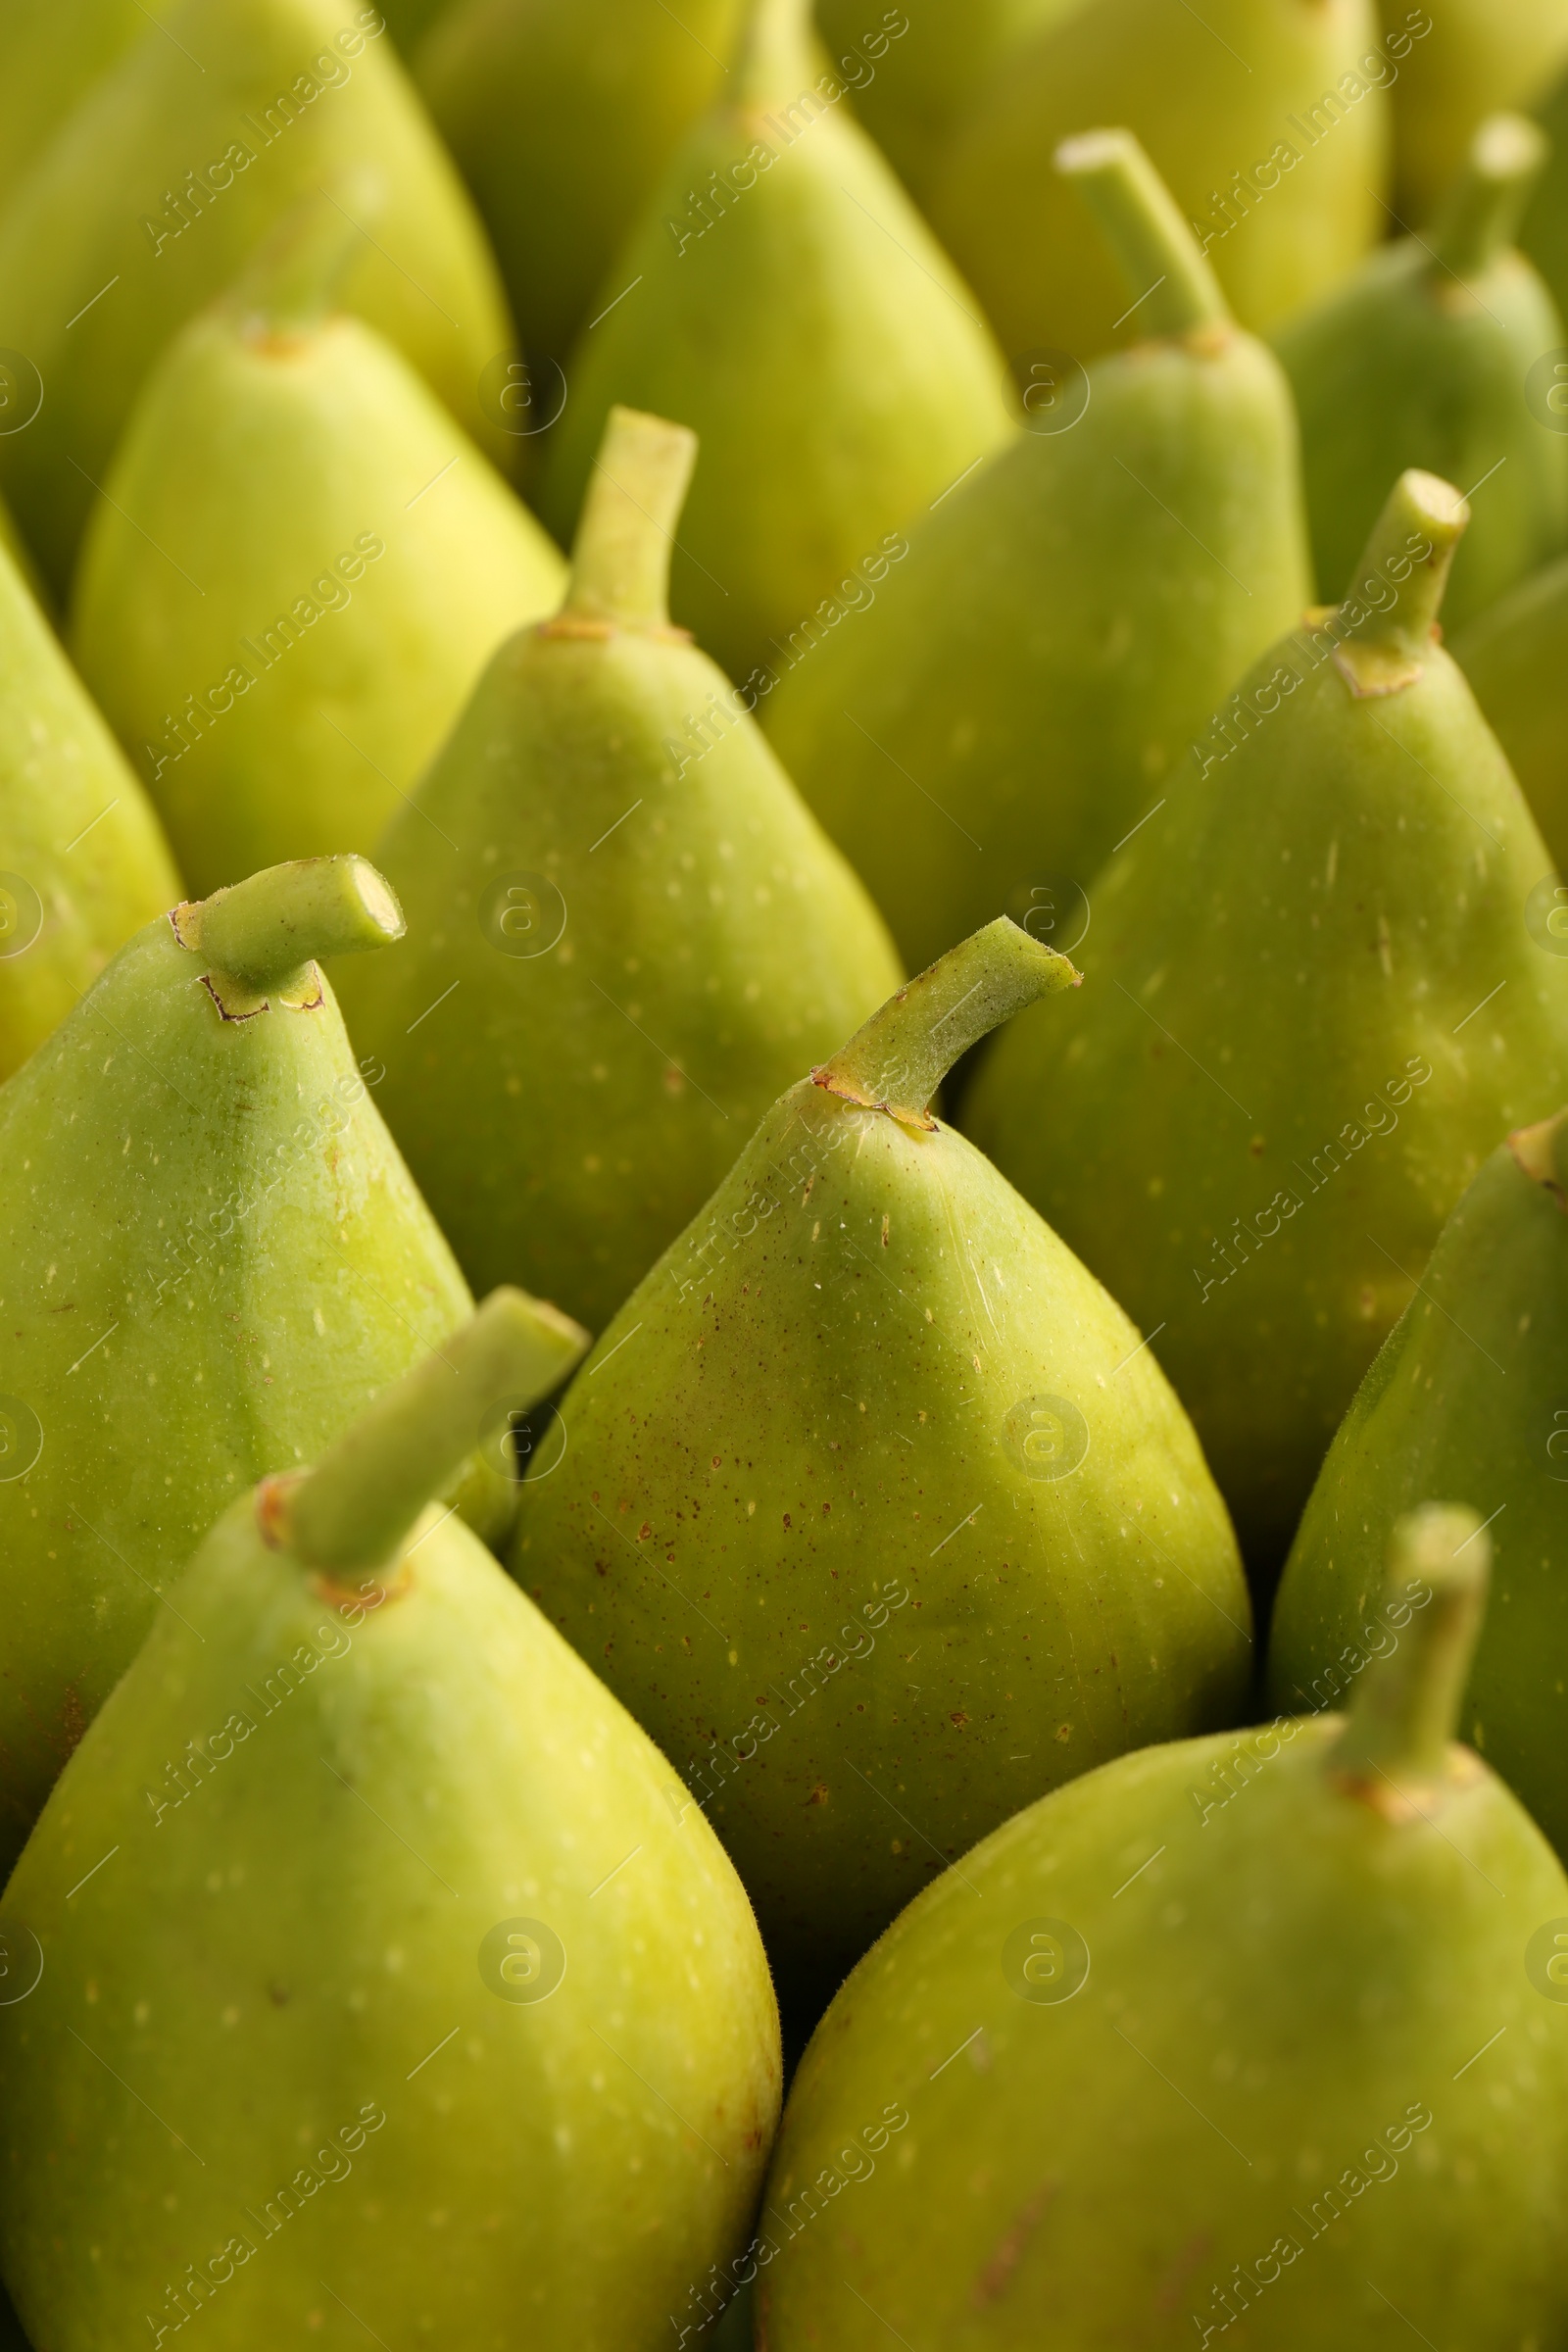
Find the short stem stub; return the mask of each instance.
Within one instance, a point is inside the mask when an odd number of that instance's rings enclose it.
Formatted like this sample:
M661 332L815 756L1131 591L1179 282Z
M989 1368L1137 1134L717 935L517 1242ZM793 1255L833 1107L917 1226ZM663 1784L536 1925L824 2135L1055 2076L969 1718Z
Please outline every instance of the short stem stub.
M1444 1774L1485 1611L1491 1561L1490 1541L1477 1513L1465 1506L1429 1504L1399 1520L1393 1533L1385 1592L1391 1625L1401 1605L1409 1612L1394 1647L1365 1666L1342 1734L1328 1754L1329 1767L1382 1804L1379 1788L1396 1793L1412 1782L1435 1782Z
M404 916L391 887L368 859L352 855L299 860L265 869L242 883L175 909L172 921L181 944L206 959L218 974L255 992L285 989L318 957L382 947L404 936Z
M668 586L674 536L697 456L697 437L689 428L621 406L612 410L590 480L573 547L570 583L564 615L621 628L659 629L668 627Z
M1081 976L1065 956L1042 944L1006 917L1000 917L954 948L890 999L833 1057L810 1073L817 1086L862 1107L884 1111L904 1124L930 1132L937 1124L927 1107L946 1074L968 1049L1022 1008L1044 997L1081 984Z
M813 80L810 53L811 29L810 0L752 0L736 50L733 83L725 91L726 100L749 112L759 112L792 100Z
M380 213L385 199L381 174L368 170L341 174L336 181L312 192L286 214L256 253L225 298L228 309L248 332L270 335L297 335L314 328L339 307L339 291L353 260L366 241L360 222Z
M1054 157L1056 172L1074 181L1122 270L1134 307L1126 322L1138 339L1179 335L1233 322L1214 270L1201 254L1186 220L1136 136L1126 128L1089 130L1059 144Z
M1453 486L1423 470L1409 469L1398 477L1379 517L1342 606L1336 663L1354 693L1365 696L1396 693L1420 676L1428 660L1455 550L1471 517L1468 503Z
M275 1490L258 1490L258 1519L270 1542L286 1544L302 1561L331 1576L394 1563L423 1509L466 1454L482 1444L497 1411L523 1410L558 1387L589 1348L589 1334L559 1310L512 1288L494 1291L467 1324L443 1347L376 1398L314 1469L286 1485L279 1503Z
M1539 126L1522 116L1501 113L1483 122L1473 139L1464 170L1435 219L1424 240L1434 254L1431 276L1472 279L1484 273L1514 241L1528 199L1547 158L1548 142Z

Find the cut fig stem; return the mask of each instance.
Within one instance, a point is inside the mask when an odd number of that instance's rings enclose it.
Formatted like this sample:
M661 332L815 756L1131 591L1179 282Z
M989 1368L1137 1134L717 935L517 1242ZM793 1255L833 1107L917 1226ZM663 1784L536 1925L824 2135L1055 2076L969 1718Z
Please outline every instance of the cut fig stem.
M1347 602L1357 602L1366 610L1343 632L1347 641L1416 661L1426 656L1442 605L1455 549L1471 517L1467 501L1453 486L1425 471L1410 468L1398 477L1377 521L1348 592Z
M1208 326L1231 324L1231 316L1217 278L1199 247L1187 222L1137 138L1129 130L1113 128L1089 131L1063 141L1054 154L1056 171L1074 181L1122 270L1135 309L1128 320L1131 333L1139 339L1184 334Z
M810 61L811 21L809 0L754 0L738 48L733 96L740 108L755 112L792 101L815 79Z
M1518 115L1498 115L1483 122L1474 139L1464 171L1424 238L1434 256L1432 275L1473 278L1487 270L1514 241L1527 202L1549 152L1545 136L1535 123Z
M175 910L174 925L178 937L219 971L259 991L279 987L315 958L382 947L404 935L404 917L391 887L369 861L356 855L292 861L266 869L242 883Z
M1041 998L1081 984L1081 976L1070 962L1004 915L958 944L890 999L831 1059L811 1073L816 1085L861 1106L883 1109L906 1124L928 1129L935 1125L926 1108L945 1076L968 1049L1022 1008Z
M667 627L669 576L675 532L696 459L697 438L688 428L624 407L614 407L597 456L573 548L570 585L564 610L569 614L629 627Z
M1391 1625L1397 1607L1411 1611L1392 1649L1364 1667L1342 1735L1330 1752L1331 1768L1359 1780L1381 1778L1392 1784L1439 1778L1458 1726L1461 1702L1484 1618L1491 1564L1491 1543L1477 1512L1463 1506L1430 1504L1398 1521L1392 1536L1386 1592Z
M444 1348L381 1394L331 1450L289 1491L281 1519L292 1548L303 1561L324 1571L366 1570L394 1559L429 1500L485 1435L487 1416L525 1409L560 1385L591 1344L587 1332L559 1310L513 1288L494 1291L467 1324Z

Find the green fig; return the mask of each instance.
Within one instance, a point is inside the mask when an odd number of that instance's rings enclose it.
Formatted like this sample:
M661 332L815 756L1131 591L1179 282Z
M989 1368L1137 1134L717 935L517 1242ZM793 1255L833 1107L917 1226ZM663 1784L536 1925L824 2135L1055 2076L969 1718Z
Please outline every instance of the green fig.
M1561 558L1530 577L1476 617L1453 638L1451 649L1521 784L1557 869L1568 869L1568 558Z
M563 1402L561 1435L537 1449L520 1495L513 1572L654 1737L712 1817L757 1907L771 1957L793 2003L814 2009L914 1890L1025 1800L1129 1746L1236 1720L1250 1683L1249 1608L1232 1531L1190 1426L1148 1348L1110 1297L982 1157L926 1107L956 1056L1020 1006L1077 982L1071 963L1001 918L900 992L841 1052L782 1095L710 1200L616 1316Z
M481 406L480 378L512 340L494 266L461 185L387 43L378 10L339 0L184 0L87 93L35 163L0 217L0 318L42 401L29 427L0 437L0 479L56 593L66 589L89 509L140 389L172 335L233 281L260 241L307 193L352 174L374 180L375 208L361 193L352 216L361 236L344 287L347 304L400 348L469 430L505 455L515 447Z
M1443 2352L1518 2352L1566 2340L1568 2301L1558 2220L1568 2188L1568 2022L1560 1948L1568 1946L1568 1877L1515 1798L1451 1733L1486 1586L1486 1539L1473 1512L1434 1505L1396 1530L1376 1616L1378 1643L1343 1717L1283 1718L1259 1730L1175 1743L1113 1761L1010 1820L912 1904L842 1989L797 2074L748 2269L760 2270L759 2340L776 2352L862 2352L885 2340L959 2352L1034 2352L1044 2344L1166 2352L1224 2343L1255 2352L1396 2352L1417 2340Z
M1511 243L1527 196L1545 157L1541 130L1520 116L1494 116L1480 126L1465 168L1435 221L1382 249L1313 308L1292 319L1274 338L1299 411L1308 513L1320 593L1332 593L1348 575L1395 473L1412 465L1474 488L1473 522L1454 561L1445 612L1455 627L1561 549L1568 527L1568 438L1543 428L1520 394L1533 365L1562 344L1564 330L1542 280Z
M1534 104L1568 61L1568 4L1563 0L1445 0L1439 9L1410 11L1405 0L1379 0L1389 47L1399 57L1399 73L1392 93L1396 206L1408 218L1419 219L1439 202L1461 168L1478 126L1494 112ZM1400 53L1396 46L1406 27L1415 35Z
M816 19L836 68L852 85L857 114L912 191L922 191L944 147L1003 66L1041 28L1060 21L1086 0L925 0L911 13L900 8L877 13L865 0L817 0Z
M418 53L416 78L490 230L529 367L527 421L538 431L552 422L564 396L561 369L597 304L593 301L679 139L712 102L724 78L743 0L682 0L677 10L627 0L564 7L556 0L459 0Z
M1568 964L1536 952L1521 911L1547 859L1523 799L1436 627L1445 577L1468 509L1448 484L1409 471L1396 485L1342 607L1315 614L1256 662L1173 777L1161 802L1093 885L1086 1002L1069 1030L1030 1016L995 1045L965 1101L965 1128L1147 1330L1197 1430L1258 1575L1276 1574L1325 1450L1374 1352L1407 1302L1446 1217L1500 1133L1568 1098Z
M41 1981L0 2010L1 2235L7 2276L28 2328L57 2352L166 2342L194 2320L214 2352L309 2343L335 2352L375 2340L481 2352L530 2345L657 2352L687 2280L743 2243L778 2110L778 2018L754 1917L716 1839L681 1801L670 1768L465 1527L424 1506L499 1399L549 1391L587 1337L530 1300L506 1293L358 1419L315 1470L270 1479L233 1502L203 1543L161 1621L72 1760L7 1889L2 1925L17 1970L40 1956Z
M1415 1495L1436 1490L1466 1495L1487 1517L1496 1559L1497 1598L1477 1654L1462 1717L1470 1741L1512 1788L1561 1853L1568 1852L1568 1795L1561 1765L1568 1709L1560 1664L1568 1639L1568 1611L1554 1568L1568 1535L1568 1497L1549 1491L1568 1479L1568 1409L1559 1404L1568 1327L1568 1110L1512 1136L1490 1156L1446 1225L1417 1292L1369 1372L1332 1446L1303 1517L1279 1592L1269 1658L1276 1703L1295 1707L1335 1687L1355 1642L1385 1531Z
M8 0L0 13L0 50L6 69L0 79L0 205L8 198L33 159L93 83L153 26L172 15L178 0Z
M0 1290L7 1311L6 1396L0 1399L0 1603L7 1629L6 1674L0 1680L0 1860L13 1856L72 1747L136 1650L174 1577L216 1513L263 1472L290 1466L337 1431L383 1383L450 1332L470 1308L460 1273L368 1097L316 956L380 947L401 934L402 916L383 879L362 859L347 857L276 868L148 924L122 949L76 1009L0 1092ZM471 1508L496 1505L480 1477Z
M732 676L742 677L896 530L1013 432L1004 368L971 298L844 102L849 84L822 65L808 36L808 0L753 0L724 99L680 145L602 288L603 310L583 332L570 368L570 399L550 440L540 495L541 513L564 541L577 513L609 410L617 402L678 420L699 432L705 459L675 555L673 610Z
M557 617L521 633L496 655L451 739L376 850L415 926L413 953L344 973L345 1001L359 1045L387 1063L383 1110L472 1283L517 1280L552 1294L594 1329L609 1318L709 1195L778 1090L897 986L900 970L880 921L855 876L821 835L722 673L667 621L666 580L696 441L684 427L613 411L576 542L569 594Z
M763 710L768 734L810 804L889 915L909 968L919 967L1000 910L1065 947L1079 894L1122 835L1139 820L1192 736L1243 668L1298 616L1309 593L1295 417L1287 385L1268 352L1233 325L1213 276L1135 139L1114 130L1068 141L1058 154L1122 260L1132 296L1159 281L1139 310L1143 341L1086 371L1044 370L1029 394L1037 424L910 528L907 559L856 585L854 605L794 632Z
M332 308L332 288L359 236L334 199L317 196L287 223L232 293L174 339L143 390L90 522L74 595L73 644L84 675L146 777L192 887L205 893L270 863L372 842L449 732L492 651L518 626L556 609L565 568L551 541L401 355L370 326Z
M113 954L135 931L180 898L180 886L166 844L146 797L8 555L0 549L0 1079L8 1078L71 1011Z
M1240 321L1263 330L1343 277L1383 231L1379 196L1389 135L1385 85L1396 70L1378 48L1371 0L1209 0L1200 12L1163 0L1097 0L1044 30L1008 62L956 134L933 176L928 208L935 227L974 287L1022 375L1039 347L1062 347L1081 363L1110 346L1119 327L1139 331L1120 278L1097 239L1084 236L1071 194L1051 168L1058 141L1100 122L1125 122L1142 140L1177 202L1190 216Z
M381 0L381 12L396 43L406 57L413 57L422 40L451 10L454 0Z

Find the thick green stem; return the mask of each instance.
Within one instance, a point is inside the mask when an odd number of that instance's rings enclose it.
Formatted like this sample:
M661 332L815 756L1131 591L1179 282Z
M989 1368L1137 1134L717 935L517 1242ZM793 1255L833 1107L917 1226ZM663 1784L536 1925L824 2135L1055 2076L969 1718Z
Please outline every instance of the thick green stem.
M496 1412L508 1408L523 1410L560 1385L590 1346L589 1335L561 1311L511 1288L493 1291L466 1326L435 1353L379 1396L315 1468L287 1490L281 1509L264 1512L264 1525L280 1534L301 1560L327 1573L366 1570L394 1561L424 1508L465 1456L481 1443Z
M627 628L656 628L668 626L668 585L674 535L696 460L698 439L689 428L623 407L612 408L590 481L573 547L570 583L564 612Z
M1415 1601L1394 1648L1365 1666L1342 1734L1327 1757L1330 1769L1358 1781L1380 1780L1390 1784L1440 1777L1457 1727L1462 1699L1485 1611L1492 1549L1478 1514L1464 1506L1429 1504L1399 1520L1393 1533L1385 1593L1391 1609Z
M1429 652L1456 547L1471 517L1466 500L1453 486L1427 472L1411 469L1399 476L1373 530L1342 608L1339 660L1363 692L1392 692L1417 674Z
M1513 244L1528 200L1546 159L1549 144L1537 124L1518 115L1501 114L1485 121L1474 136L1464 171L1422 240L1434 251L1433 272L1468 279L1481 275Z
M833 1058L810 1073L816 1085L857 1104L885 1111L903 1123L928 1130L936 1125L926 1108L946 1074L968 1049L1022 1008L1045 996L1081 984L1081 976L1066 957L1041 944L1007 917L1000 917L954 948L890 999Z
M729 102L754 113L791 102L813 81L810 0L753 0L738 42L734 81L724 95Z
M245 326L281 334L301 333L315 326L339 307L339 291L351 262L366 240L358 222L381 210L380 175L345 174L338 183L317 190L288 212L254 256L228 295L228 307Z
M1126 128L1093 130L1068 139L1055 149L1055 170L1075 182L1122 270L1134 305L1127 321L1140 337L1175 336L1232 320L1216 275L1199 249L1187 222L1138 139Z
M265 869L244 882L175 910L175 929L183 945L201 955L220 972L260 992L280 987L318 957L382 947L404 935L404 916L389 884L366 858L353 855L301 860Z

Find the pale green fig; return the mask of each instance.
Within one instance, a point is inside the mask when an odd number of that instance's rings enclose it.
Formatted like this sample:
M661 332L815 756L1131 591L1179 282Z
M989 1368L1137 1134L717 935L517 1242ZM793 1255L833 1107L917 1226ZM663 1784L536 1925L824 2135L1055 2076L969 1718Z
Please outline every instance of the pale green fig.
M1011 57L1041 28L1060 21L1087 0L922 0L920 7L877 9L866 0L817 0L816 21L835 67L851 83L857 113L911 190L923 190L950 137Z
M73 642L85 677L147 779L192 887L206 893L270 863L371 843L447 735L490 655L516 627L556 608L565 568L552 542L402 356L363 320L333 309L333 289L359 234L331 195L310 199L228 296L175 338L144 388L91 518L74 595Z
M1277 1704L1293 1707L1328 1702L1356 1650L1387 1529L1417 1494L1439 1491L1463 1496L1487 1516L1495 1559L1496 1599L1474 1662L1461 1719L1470 1741L1521 1798L1560 1853L1568 1852L1568 1795L1561 1765L1568 1711L1560 1664L1568 1639L1568 1610L1554 1567L1568 1537L1568 1416L1561 1372L1568 1337L1568 1111L1514 1134L1491 1155L1446 1225L1417 1292L1369 1372L1331 1447L1299 1528L1277 1600L1269 1671Z
M14 1970L41 1957L40 1981L0 2010L0 2238L12 2289L30 2331L58 2352L169 2342L193 2322L213 2352L419 2341L435 2352L507 2352L518 2344L657 2352L687 2281L743 2243L778 2110L778 2018L754 1919L722 1848L680 1797L671 1769L465 1527L426 1505L496 1404L548 1392L580 1352L586 1334L506 1292L352 1424L316 1469L270 1479L235 1500L202 1544L160 1622L72 1760L9 1886L0 1919Z
M1489 114L1537 102L1568 61L1568 0L1445 0L1439 8L1411 8L1405 0L1378 0L1388 45L1400 69L1392 92L1396 208L1413 221L1436 206L1461 168L1476 130Z
M724 80L743 0L682 0L675 11L638 0L462 0L448 9L417 56L416 80L489 228L527 359L526 406L514 395L515 421L539 432L553 422L564 397L563 366L596 306L594 298L680 138L712 102Z
M41 153L0 216L0 316L25 380L16 398L37 399L32 422L0 438L0 480L56 594L66 589L86 516L141 387L172 336L234 280L260 241L307 193L358 175L352 218L360 238L343 286L346 304L399 347L468 429L504 455L514 450L485 395L492 361L504 368L512 334L493 263L466 195L389 46L378 9L350 0L183 0L85 95Z
M1477 131L1467 163L1434 221L1377 252L1316 306L1287 323L1274 340L1299 410L1308 512L1320 593L1332 594L1348 574L1395 473L1413 465L1474 489L1473 519L1455 559L1445 610L1452 626L1487 607L1560 549L1568 532L1568 438L1544 426L1521 394L1531 370L1562 345L1564 329L1543 282L1512 242L1526 199L1545 158L1540 128L1519 116L1494 116Z
M570 398L549 442L540 510L563 540L573 525L610 407L620 402L696 428L705 458L675 554L673 609L732 676L742 677L888 538L1012 433L1005 368L974 302L845 102L850 84L823 64L808 35L808 0L753 0L722 99L678 147L602 287L602 313L586 326L569 367Z
M788 2001L809 2015L911 1894L1024 1801L1130 1746L1236 1720L1250 1686L1249 1608L1234 1537L1191 1428L1150 1351L1114 1301L984 1158L926 1107L957 1055L1021 1005L1077 983L1072 964L1002 918L903 989L841 1052L782 1095L710 1200L611 1324L562 1404L562 1430L534 1451L509 1558L519 1581L655 1738L711 1817L749 1889Z
M0 51L6 70L0 80L0 203L4 203L36 154L93 83L149 30L172 14L178 0L4 0L0 8Z
M1093 884L1084 1004L1070 1027L1029 1016L995 1045L965 1101L965 1127L1145 1329L1194 1422L1257 1575L1276 1574L1326 1448L1378 1347L1408 1301L1445 1219L1500 1134L1568 1099L1568 965L1528 937L1524 907L1548 859L1522 797L1458 670L1437 641L1444 577L1469 510L1449 484L1410 471L1396 483L1341 608L1316 612L1255 663L1172 778L1159 806Z
M71 1016L0 1091L0 1282L8 1332L0 1429L0 1602L6 1626L6 1673L0 1681L0 1859L14 1855L72 1747L133 1655L202 1531L257 1476L306 1459L386 1382L457 1327L471 1306L460 1273L368 1095L328 986L312 958L383 946L402 932L402 916L384 881L360 858L286 865L151 922L123 948ZM470 1508L486 1532L501 1522L503 1462L472 1474Z
M887 913L912 969L1002 910L1060 948L1078 937L1083 892L1102 858L1147 810L1197 729L1244 668L1297 616L1310 594L1294 413L1287 384L1268 352L1234 326L1211 271L1136 141L1124 132L1097 132L1064 144L1057 166L1080 185L1136 293L1158 281L1139 312L1141 341L1083 371L1043 366L1026 399L1035 425L909 529L906 554L847 584L837 609L793 632L762 709L768 734L808 799Z
M1113 1761L1008 1821L909 1907L850 1980L820 2026L796 2078L748 2268L760 2271L758 2343L778 2352L866 2352L881 2339L960 2352L1035 2352L1042 2344L1214 2352L1396 2352L1418 2340L1441 2352L1544 2352L1568 2333L1568 2293L1556 2223L1568 2186L1568 1879L1533 1822L1482 1760L1451 1740L1485 1592L1487 1543L1475 1513L1433 1505L1396 1530L1378 1608L1379 1651L1358 1679L1347 1713L1158 1747Z
M594 1329L608 1319L712 1190L778 1091L866 1015L901 976L884 928L855 876L820 833L724 675L667 620L667 569L696 448L691 433L657 418L613 412L574 550L571 589L558 616L516 636L497 654L449 742L376 850L409 911L415 939L399 969L369 958L342 978L355 1039L388 1069L378 1100L470 1281L481 1291L504 1279L548 1291Z
M1525 580L1475 618L1453 638L1451 649L1521 784L1556 867L1568 871L1568 558L1561 558Z
M1373 0L1209 0L1200 13L1163 0L1097 0L1044 30L1007 63L949 145L930 188L929 213L938 231L974 287L1022 377L1039 348L1065 350L1080 362L1138 333L1138 315L1100 241L1083 235L1072 193L1054 174L1052 160L1059 139L1109 120L1136 132L1200 238L1239 320L1264 330L1340 279L1383 233L1391 62L1378 48Z
M135 931L180 898L180 885L157 819L97 709L75 675L12 560L0 551L0 1080L10 1076L73 1009L114 953Z

